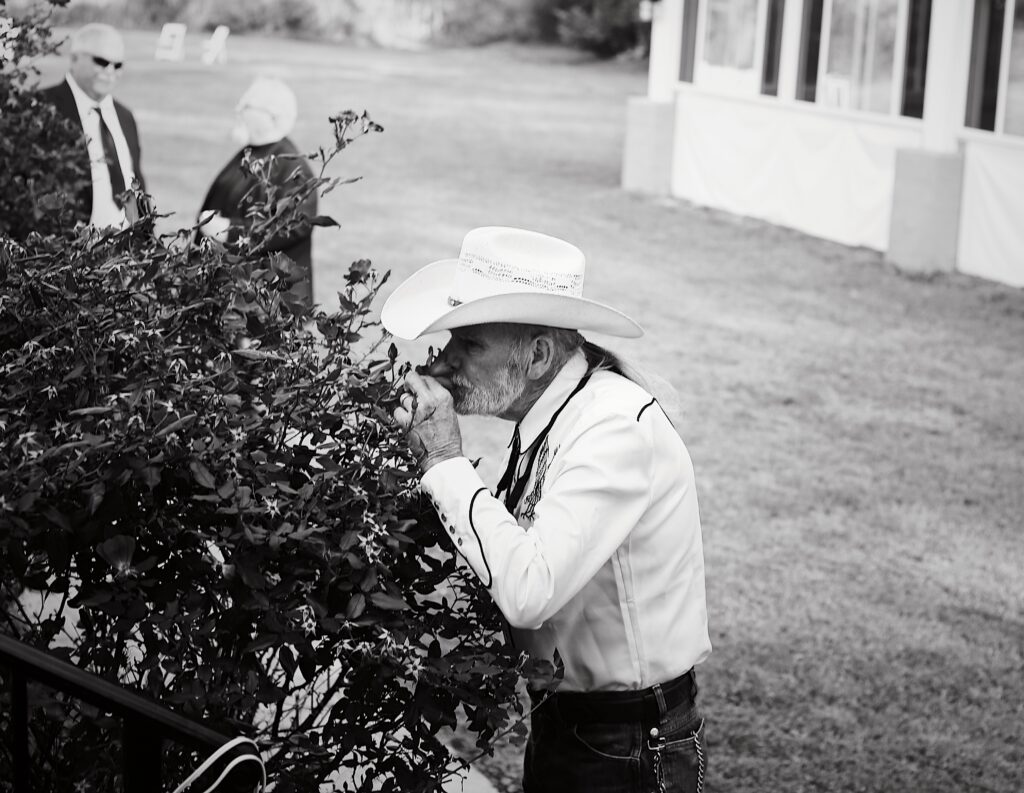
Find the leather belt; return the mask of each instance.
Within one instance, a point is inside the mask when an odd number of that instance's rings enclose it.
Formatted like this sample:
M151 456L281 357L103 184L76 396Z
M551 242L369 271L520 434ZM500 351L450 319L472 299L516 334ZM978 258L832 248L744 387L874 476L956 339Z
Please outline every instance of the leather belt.
M665 712L695 699L698 690L693 669L666 683L639 690L588 692L555 692L546 703L556 707L563 718L571 722L616 723L635 721L657 722ZM664 705L659 707L657 690L659 686Z

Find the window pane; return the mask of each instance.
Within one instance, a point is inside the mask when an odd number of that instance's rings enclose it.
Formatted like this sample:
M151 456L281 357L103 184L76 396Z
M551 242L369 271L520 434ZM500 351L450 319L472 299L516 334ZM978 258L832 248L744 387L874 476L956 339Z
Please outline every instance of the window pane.
M823 83L819 88L818 101L829 106L889 113L891 108L896 36L898 21L898 0L833 0L829 38L828 63Z
M768 0L767 23L761 93L767 95L778 96L778 79L780 66L782 30L785 0Z
M1024 135L1024 0L1016 0L1009 56L1009 74L1007 90L1004 131L1015 134Z
M1005 0L976 0L972 36L972 47L965 126L994 131L999 77Z
M804 3L802 23L800 53L796 98L814 103L816 96L818 67L820 51L821 31L823 7L823 0L808 0Z
M697 0L690 0L683 3L682 40L679 80L692 83L694 78L694 68L697 34Z
M754 58L758 0L708 0L705 41L703 55L703 60L712 65L741 69L752 69L754 65Z
M926 82L928 45L930 25L931 0L911 0L909 14L904 77L902 115L910 117L923 118L924 95Z

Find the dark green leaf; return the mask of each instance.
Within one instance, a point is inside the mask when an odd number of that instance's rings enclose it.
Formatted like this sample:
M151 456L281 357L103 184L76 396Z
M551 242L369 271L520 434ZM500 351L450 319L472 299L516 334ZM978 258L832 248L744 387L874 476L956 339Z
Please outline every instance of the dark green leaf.
M196 461L191 461L188 468L192 471L195 481L203 487L210 489L216 489L216 482L213 476L207 467L202 462Z
M375 592L370 595L370 601L379 608L387 610L403 610L409 608L408 604L400 598L390 594L381 592Z
M360 593L356 593L349 599L345 612L347 619L356 619L361 616L365 609L366 605L366 598L364 594Z

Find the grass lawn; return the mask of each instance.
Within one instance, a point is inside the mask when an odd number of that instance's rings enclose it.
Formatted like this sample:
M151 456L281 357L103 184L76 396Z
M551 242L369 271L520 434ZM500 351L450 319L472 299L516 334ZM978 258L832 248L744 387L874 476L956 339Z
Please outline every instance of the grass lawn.
M645 339L609 345L660 378L676 394L678 425L694 459L704 522L713 654L698 673L711 747L708 791L995 791L1017 793L1024 784L1024 292L960 276L907 278L884 264L880 255L672 201L625 194L618 187L626 97L646 92L643 66L592 62L566 51L505 46L431 53L384 52L343 46L231 37L228 64L213 69L198 64L199 37L190 43L189 61L173 64L152 60L155 32L128 36L130 62L118 95L135 111L141 128L144 170L168 230L190 223L210 181L234 148L228 138L234 103L255 72L276 69L298 92L302 119L292 138L307 150L327 141L330 111L366 108L386 132L358 142L333 168L334 175L365 178L329 195L321 208L343 224L315 237L316 298L329 306L351 259L370 258L397 281L431 260L457 255L464 231L477 225L520 225L567 238L588 253L587 296L613 303L646 325ZM491 476L511 426L477 420L465 422L471 453L487 456L481 468ZM513 790L519 751L506 746L483 767L503 790ZM45 83L61 74L60 61L44 63ZM409 356L421 356L425 343L404 346Z

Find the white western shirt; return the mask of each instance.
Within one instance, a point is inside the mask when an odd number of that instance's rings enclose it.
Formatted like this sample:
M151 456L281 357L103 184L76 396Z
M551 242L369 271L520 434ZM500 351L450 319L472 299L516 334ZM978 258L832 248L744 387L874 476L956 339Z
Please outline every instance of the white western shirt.
M631 690L669 681L707 658L711 649L708 632L701 530L692 464L683 442L660 407L643 388L612 372L600 371L567 403L545 440L537 437L586 373L585 357L580 352L567 363L520 423L522 472L534 443L541 443L524 495L512 514L490 494L468 459L462 456L433 466L421 482L458 549L485 585L514 630L515 644L536 657L554 660L556 649L565 668L561 691Z
M92 204L91 225L102 228L109 226L122 227L126 225L125 211L115 202L101 137L98 109L111 132L120 163L125 185L130 187L134 178L134 165L128 144L120 124L112 97L108 95L104 97L98 103L87 95L70 74L66 74L66 79L74 97L84 133L86 137L91 168Z

